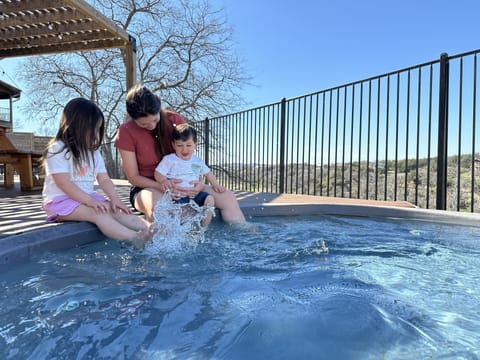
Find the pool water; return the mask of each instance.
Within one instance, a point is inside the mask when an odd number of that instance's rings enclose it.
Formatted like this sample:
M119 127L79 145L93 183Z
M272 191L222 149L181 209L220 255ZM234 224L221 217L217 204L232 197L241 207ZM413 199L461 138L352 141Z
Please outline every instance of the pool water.
M211 224L203 241L174 252L144 250L142 253L111 239L64 252L43 255L0 275L0 358L7 359L386 359L478 359L480 355L480 258L479 229L414 221L326 216L266 217L251 219L251 227L233 227L217 221Z

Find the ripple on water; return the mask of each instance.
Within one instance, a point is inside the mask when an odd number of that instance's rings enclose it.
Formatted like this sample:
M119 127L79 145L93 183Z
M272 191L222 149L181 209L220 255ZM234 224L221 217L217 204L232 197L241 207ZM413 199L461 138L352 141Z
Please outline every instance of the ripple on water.
M157 239L143 252L110 240L63 252L45 255L29 264L0 275L1 292L0 325L0 357L5 359L26 358L90 358L113 357L130 359L147 358L273 358L279 354L286 358L336 358L349 359L381 357L387 359L410 358L477 358L480 328L477 306L480 300L478 285L479 245L468 236L476 236L473 230L454 227L444 227L412 221L378 220L328 216L308 217L257 218L247 227L235 227L214 221L199 239ZM183 225L179 217L172 223ZM167 242L175 243L171 251Z

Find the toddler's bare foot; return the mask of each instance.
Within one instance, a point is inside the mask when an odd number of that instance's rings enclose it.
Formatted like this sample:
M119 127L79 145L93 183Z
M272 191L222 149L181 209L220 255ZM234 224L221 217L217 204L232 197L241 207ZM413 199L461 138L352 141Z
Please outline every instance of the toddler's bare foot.
M204 228L207 228L211 222L212 218L212 213L208 213L202 220L201 223Z

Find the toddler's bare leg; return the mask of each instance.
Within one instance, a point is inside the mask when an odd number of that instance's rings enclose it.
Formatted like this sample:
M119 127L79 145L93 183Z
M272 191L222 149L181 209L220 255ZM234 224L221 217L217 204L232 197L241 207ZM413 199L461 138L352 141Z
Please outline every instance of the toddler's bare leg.
M202 225L203 227L207 227L210 223L212 219L213 215L211 212L207 212L209 213L202 219ZM208 195L205 199L204 204L204 206L210 206L214 207L215 205L215 201L212 195Z

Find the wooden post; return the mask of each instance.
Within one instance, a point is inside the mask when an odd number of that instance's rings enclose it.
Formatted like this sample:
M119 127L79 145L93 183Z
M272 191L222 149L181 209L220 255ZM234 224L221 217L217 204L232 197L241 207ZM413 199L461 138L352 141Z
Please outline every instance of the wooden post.
M5 163L4 166L4 187L6 188L10 188L14 187L14 169L13 165L9 163Z
M136 39L129 35L129 44L125 48L125 55L126 77L126 81L127 91L136 84L136 60L137 62L136 53Z

